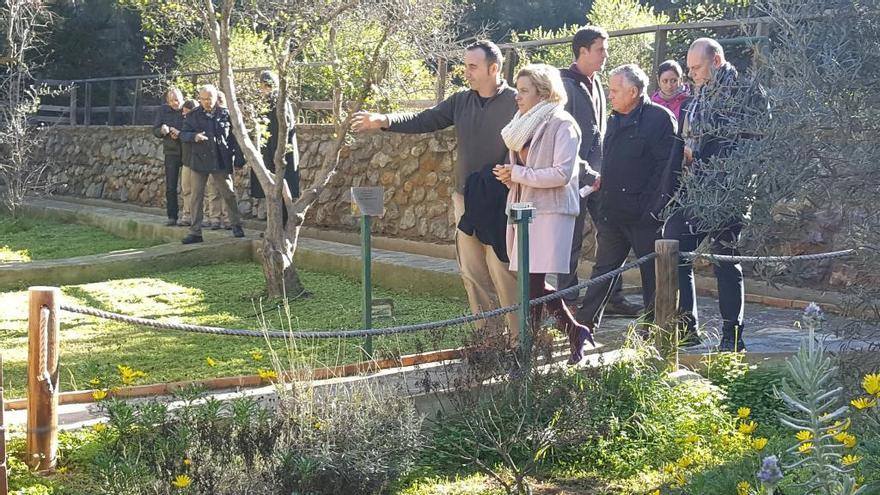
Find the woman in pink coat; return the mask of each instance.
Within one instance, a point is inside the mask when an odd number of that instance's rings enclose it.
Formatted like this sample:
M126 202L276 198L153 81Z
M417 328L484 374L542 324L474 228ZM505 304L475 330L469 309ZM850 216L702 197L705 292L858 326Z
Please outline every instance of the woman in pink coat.
M680 65L674 60L668 60L659 65L657 73L658 83L658 89L651 97L652 101L670 110L677 121L681 121L680 116L683 105L690 97L687 86L682 82L683 71Z
M529 229L530 285L530 299L552 293L556 290L544 281L547 273L567 273L576 218L579 212L578 179L578 152L581 136L577 123L564 109L566 94L558 69L548 65L534 64L521 69L516 78L518 111L511 122L500 132L510 152L510 163L496 166L493 171L498 179L510 188L508 203L531 202L536 209L534 219ZM568 334L572 351L571 364L580 361L582 347L586 339L593 343L590 330L575 320L560 298L546 304L556 319L559 330ZM508 226L507 241L511 270L517 269L516 225ZM532 327L536 329L542 320L543 306L532 306Z

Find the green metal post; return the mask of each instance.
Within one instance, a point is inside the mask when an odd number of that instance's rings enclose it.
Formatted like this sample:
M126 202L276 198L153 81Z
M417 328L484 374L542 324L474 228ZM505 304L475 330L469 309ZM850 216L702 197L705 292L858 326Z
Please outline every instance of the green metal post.
M519 322L520 334L520 350L522 361L527 370L530 365L532 338L530 324L530 311L529 302L530 298L529 277L529 225L533 217L535 210L531 203L516 203L511 206L513 219L517 226L517 246L518 276L520 296Z
M370 329L372 326L372 297L371 274L371 216L362 214L361 231L362 256L363 264L362 272L363 292L363 324L365 329ZM365 343L365 352L367 360L372 359L373 353L373 344L371 336L367 336Z

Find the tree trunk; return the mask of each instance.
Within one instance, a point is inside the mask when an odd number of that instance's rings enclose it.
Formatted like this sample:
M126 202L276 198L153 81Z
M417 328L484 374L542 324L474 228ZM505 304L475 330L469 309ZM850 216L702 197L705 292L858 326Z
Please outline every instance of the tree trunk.
M290 298L299 296L305 289L298 275L293 258L295 242L289 230L284 228L282 218L283 201L276 196L277 191L271 191L267 195L267 226L260 252L260 259L266 282L268 295L273 298L286 297ZM293 222L295 218L289 218L289 222Z

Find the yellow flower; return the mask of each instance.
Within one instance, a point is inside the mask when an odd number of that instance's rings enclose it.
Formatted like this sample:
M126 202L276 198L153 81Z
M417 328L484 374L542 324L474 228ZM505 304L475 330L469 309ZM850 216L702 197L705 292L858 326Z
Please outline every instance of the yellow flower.
M877 405L877 399L860 397L851 401L851 405L857 409L860 410L873 407Z
M811 450L813 446L812 442L806 442L798 446L798 451L803 454L807 453Z
M100 385L101 383L101 379L97 377L96 377L92 379L87 382L94 387L96 387Z
M182 474L177 476L176 476L174 480L172 481L172 485L179 489L183 489L188 487L192 483L192 479L188 475Z
M691 444L697 443L700 439L699 435L694 434L690 434L683 437L682 438L675 440L680 443Z
M663 466L663 471L667 474L671 474L676 471L675 470L676 468L675 464L669 463L668 463Z
M849 466L853 465L857 463L862 459L860 456L856 455L846 455L842 457L841 461L844 466Z
M755 438L751 443L752 448L756 450L760 451L764 449L768 443L768 439L763 437L761 438Z
M661 491L658 489L651 492L650 491L649 495L661 495Z
M107 390L97 389L92 392L92 396L94 400L99 401L100 401L106 398L108 394Z
M98 423L93 426L93 430L97 433L101 433L107 430L107 425L103 423Z
M742 421L738 427L738 431L743 434L748 435L752 434L758 426L756 422L752 421Z
M257 361L261 361L263 358L263 353L260 351L252 351L250 354L253 360Z
M674 481L676 486L680 488L685 486L687 484L687 480L685 476L681 473L679 473L674 476Z
M867 374L863 379L862 386L863 388L868 394L873 395L880 396L880 374Z
M834 422L831 428L829 428L828 433L834 435L846 431L849 427L852 421L848 418L844 421L838 420Z
M745 481L740 481L736 486L737 491L737 495L748 495L751 487L750 486L749 482Z
M192 463L191 459L187 458L186 457L183 461L183 464L186 466L190 466Z
M207 357L206 360L208 366L213 367L217 365L217 361L210 357Z
M677 463L678 467L682 469L686 469L690 467L693 463L693 461L690 457L686 456L685 456L680 459L679 459Z
M741 419L745 419L749 417L751 412L751 409L747 407L740 407L737 411L738 418Z
M801 430L796 434L796 438L801 442L811 440L813 439L813 435L811 431L805 430Z
M59 474L65 474L68 470L67 466L61 466L56 469L56 473Z
M258 369L258 374L261 379L266 380L273 380L277 379L277 374L276 372L272 370Z

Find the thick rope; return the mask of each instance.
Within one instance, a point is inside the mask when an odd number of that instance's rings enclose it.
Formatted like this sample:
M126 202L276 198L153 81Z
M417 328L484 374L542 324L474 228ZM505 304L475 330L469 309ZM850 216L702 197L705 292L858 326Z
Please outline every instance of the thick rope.
M489 319L516 311L521 304L513 305L479 313L445 320L385 328L329 331L314 330L296 331L235 329L166 322L114 313L93 308L61 304L60 310L153 328L219 335L256 337L305 339L310 338L344 338L391 335L427 331ZM757 261L772 262L806 261L836 258L851 255L856 251L852 249L841 251L805 255L760 257L754 256L733 256L686 252L680 253L680 257L692 260L699 257L721 262L753 262ZM542 304L578 292L582 289L607 282L625 272L653 260L657 253L650 253L619 268L577 285L529 301L530 306Z
M46 306L42 306L40 310L40 343L38 365L39 368L38 375L40 381L49 381L48 366L48 323L50 315L50 309Z
M379 336L427 331L489 319L515 311L521 306L517 304L488 311L445 320L385 328L330 331L311 330L305 331L294 331L234 329L178 323L163 322L150 319L134 317L92 308L63 304L59 307L65 311L154 328L220 335L279 338L341 338ZM621 267L577 285L529 301L530 306L541 304L579 291L584 288L606 282L629 270L651 261L656 257L656 253L651 253Z
M836 258L848 256L856 253L855 248L846 250L823 253L801 255L783 256L736 256L689 252L680 253L681 257L691 260L698 258L708 259L712 261L737 263L746 262L781 262L804 261L811 261Z

